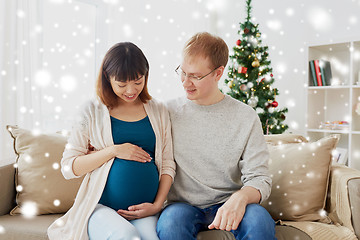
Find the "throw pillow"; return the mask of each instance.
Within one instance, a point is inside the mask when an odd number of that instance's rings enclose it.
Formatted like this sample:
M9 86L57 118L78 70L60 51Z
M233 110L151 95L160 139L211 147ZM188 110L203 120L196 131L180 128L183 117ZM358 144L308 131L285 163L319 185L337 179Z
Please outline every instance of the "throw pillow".
M60 134L39 134L14 126L6 126L14 141L14 150L17 155L17 159L15 165L16 169L15 182L17 192L16 199L17 205L10 213L11 215L20 214L30 217L36 215L55 213L64 213L71 207L73 203L82 180L82 178L78 179L67 180L62 176L60 163L65 146L68 139Z
M284 144L295 143L308 142L306 138L301 135L291 134L274 134L270 135L266 135L264 136L267 143L267 144L274 145Z
M274 146L268 145L270 154L269 169L273 182L270 197L263 204L275 220L302 221L327 221L328 219L324 210L328 184L329 174L332 157L332 152L340 138L336 134L314 142L291 144L285 144Z

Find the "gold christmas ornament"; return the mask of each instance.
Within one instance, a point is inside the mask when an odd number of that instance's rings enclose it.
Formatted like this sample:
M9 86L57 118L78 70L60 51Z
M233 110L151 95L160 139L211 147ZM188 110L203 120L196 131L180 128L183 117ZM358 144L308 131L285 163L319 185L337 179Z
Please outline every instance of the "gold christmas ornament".
M261 35L262 34L258 33L257 32L256 37L260 37Z
M231 88L233 87L233 80L232 80L228 82L228 87Z
M252 66L255 67L259 67L260 65L260 64L257 58L256 57L252 63Z

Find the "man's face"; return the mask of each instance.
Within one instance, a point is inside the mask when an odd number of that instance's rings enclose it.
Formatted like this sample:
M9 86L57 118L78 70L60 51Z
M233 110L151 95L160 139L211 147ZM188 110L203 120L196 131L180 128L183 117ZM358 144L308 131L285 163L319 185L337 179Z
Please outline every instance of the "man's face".
M217 69L212 68L209 59L205 58L201 56L197 56L193 57L185 57L181 63L179 71L182 71L181 80L188 99L191 100L200 105L209 105L213 98L217 94L218 88L218 80L220 79L221 75L219 77ZM208 75L200 80L196 79L201 77Z

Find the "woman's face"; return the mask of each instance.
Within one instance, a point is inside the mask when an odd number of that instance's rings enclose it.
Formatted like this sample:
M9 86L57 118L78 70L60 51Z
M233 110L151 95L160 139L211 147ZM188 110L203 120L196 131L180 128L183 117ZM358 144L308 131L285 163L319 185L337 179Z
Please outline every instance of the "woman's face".
M120 99L126 103L131 103L136 101L137 100L145 85L145 76L141 76L137 79L133 80L129 80L125 82L115 81L115 77L111 77L110 80L112 88L114 92Z

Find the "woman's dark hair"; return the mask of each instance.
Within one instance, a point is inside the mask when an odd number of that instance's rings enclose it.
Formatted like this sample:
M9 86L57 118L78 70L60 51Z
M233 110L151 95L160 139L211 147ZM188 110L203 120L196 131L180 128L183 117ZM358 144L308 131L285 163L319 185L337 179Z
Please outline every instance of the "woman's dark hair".
M143 89L139 96L141 101L145 103L152 98L151 97L148 92L147 85L149 70L149 64L143 52L134 44L130 42L122 42L116 44L108 50L103 60L97 80L97 94L101 101L108 107L115 107L118 102L118 96L114 93L109 79L115 77L116 81L124 82L138 79L141 76L145 76L145 84Z

